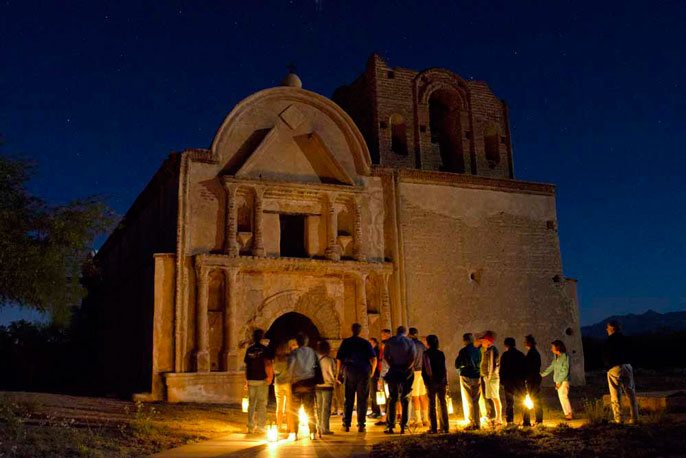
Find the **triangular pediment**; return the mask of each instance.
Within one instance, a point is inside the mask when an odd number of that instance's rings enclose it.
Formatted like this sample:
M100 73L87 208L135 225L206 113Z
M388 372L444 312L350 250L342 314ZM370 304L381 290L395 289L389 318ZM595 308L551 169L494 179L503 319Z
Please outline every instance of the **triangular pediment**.
M234 176L238 178L269 179L274 180L313 183L320 183L353 184L353 180L319 136L315 132L299 135L293 135L293 131L282 124L277 124L266 135L255 149L238 169Z

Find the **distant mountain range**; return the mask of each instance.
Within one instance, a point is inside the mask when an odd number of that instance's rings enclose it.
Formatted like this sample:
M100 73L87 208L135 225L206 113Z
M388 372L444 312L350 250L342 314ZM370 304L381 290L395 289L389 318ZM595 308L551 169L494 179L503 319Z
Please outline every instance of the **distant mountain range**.
M612 320L620 321L625 335L634 335L647 334L665 331L686 331L686 312L671 312L663 314L650 310L642 314L632 314L609 317L595 324L582 327L581 332L583 337L607 338L606 323Z

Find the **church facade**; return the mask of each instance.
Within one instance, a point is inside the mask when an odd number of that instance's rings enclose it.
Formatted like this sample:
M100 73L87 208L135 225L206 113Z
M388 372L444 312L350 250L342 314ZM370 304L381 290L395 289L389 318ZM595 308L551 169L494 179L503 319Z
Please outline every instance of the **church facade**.
M362 323L364 336L379 336L381 329L404 325L417 327L422 335L437 334L449 362L455 359L464 332L496 331L499 345L507 335L521 342L527 333L535 335L545 356L552 340L563 339L572 358L572 382L583 383L583 361L575 280L563 276L558 236L554 185L515 180L507 106L482 82L468 81L445 69L413 70L389 67L380 57L372 56L358 79L334 92L333 100L303 89L297 76L289 73L282 86L259 91L237 104L222 123L209 149L196 149L170 155L95 257L100 271L86 303L99 312L103 370L111 391L142 393L141 398L166 401L238 402L243 394L243 354L253 328L263 328L274 345L302 330L313 340L328 339L335 350L354 322Z

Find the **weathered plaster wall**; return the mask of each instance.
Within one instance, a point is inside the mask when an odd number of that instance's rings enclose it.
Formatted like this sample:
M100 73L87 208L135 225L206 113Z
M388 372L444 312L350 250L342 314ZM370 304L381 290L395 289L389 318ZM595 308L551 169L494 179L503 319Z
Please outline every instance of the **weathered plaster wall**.
M513 336L522 348L524 335L531 333L538 339L544 362L550 361L549 343L555 339L561 339L566 343L573 362L573 383L583 382L583 362L575 290L568 287L562 275L558 237L555 228L556 214L554 196L499 191L430 184L400 183L401 221L409 325L418 327L423 335L434 333L438 335L451 366L461 345L461 335L466 332L480 332L490 328L498 334L497 344L501 348L504 337ZM571 336L564 332L571 328Z

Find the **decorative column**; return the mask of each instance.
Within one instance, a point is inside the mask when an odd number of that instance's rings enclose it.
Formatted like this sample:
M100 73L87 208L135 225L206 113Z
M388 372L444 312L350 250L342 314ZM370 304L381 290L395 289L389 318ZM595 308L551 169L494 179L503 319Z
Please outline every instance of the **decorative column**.
M390 274L384 273L382 276L382 293L381 314L382 324L384 328L390 329L394 332L392 324L390 299L389 292L389 284Z
M196 372L210 372L209 339L208 303L209 283L209 269L205 267L201 266L197 269L197 302L196 325Z
M362 336L366 338L368 336L369 332L368 310L367 306L366 283L367 273L357 272L354 274L356 293L356 314L357 322L362 325Z
M264 204L263 200L264 196L264 189L260 187L255 187L254 215L254 232L253 255L259 257L265 257L265 251L263 237L263 208Z
M236 186L237 185L225 183L227 203L226 221L225 252L230 256L239 256L239 244L237 240L237 225L236 192L237 194Z
M336 196L335 194L327 194L326 202L327 212L327 247L325 251L325 255L329 260L338 261L340 260L340 247L338 246L337 235L338 237L337 228L337 217L334 204Z
M223 345L221 362L222 370L227 371L231 371L236 369L237 336L236 323L235 324L237 300L236 289L238 268L229 268L225 270L225 304L223 328Z
M359 198L354 198L354 232L353 251L354 259L358 261L365 261L366 257L362 249L362 210Z

